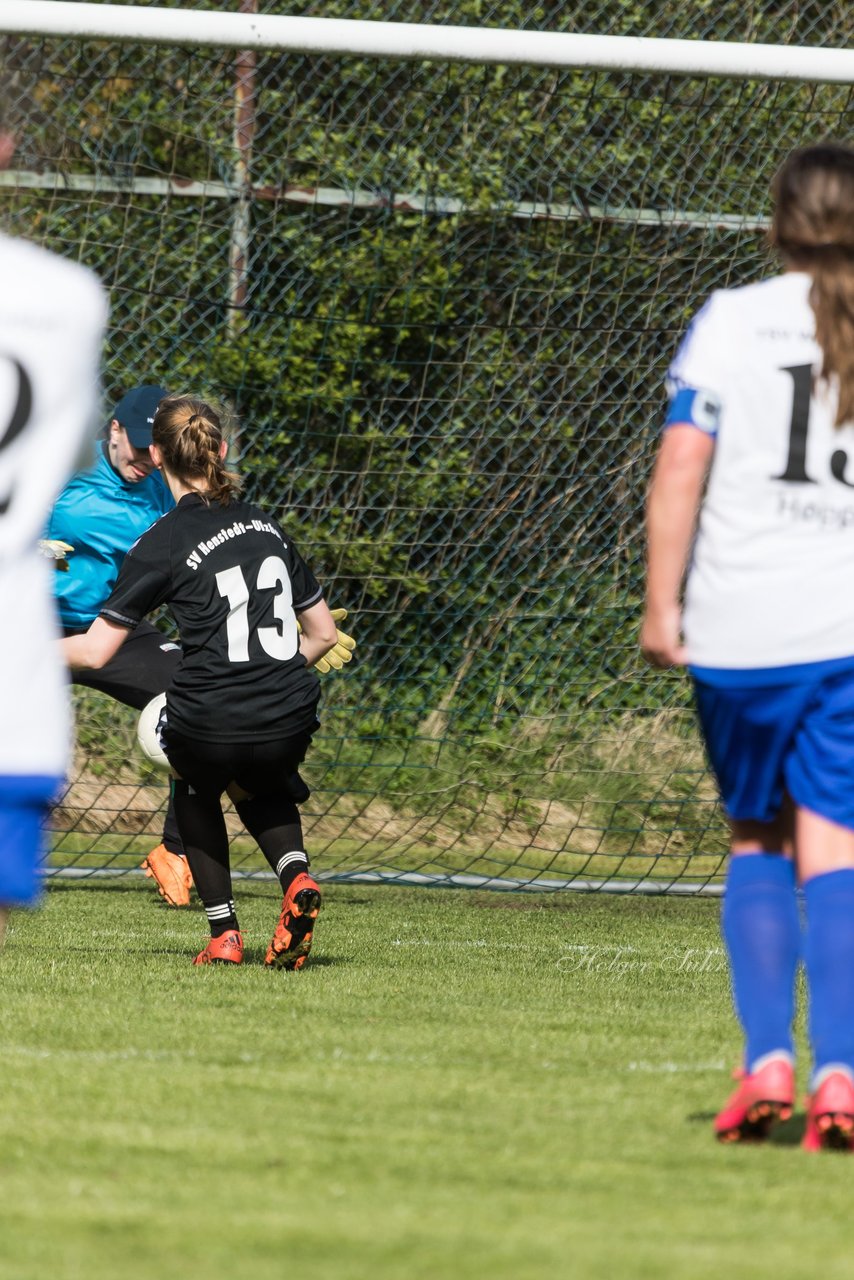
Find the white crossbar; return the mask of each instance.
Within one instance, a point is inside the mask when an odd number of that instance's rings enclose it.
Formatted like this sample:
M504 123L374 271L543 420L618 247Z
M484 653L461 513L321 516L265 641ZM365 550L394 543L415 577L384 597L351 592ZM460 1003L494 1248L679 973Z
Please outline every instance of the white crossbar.
M69 0L1 0L0 32L32 36L57 35L185 46L212 46L430 61L604 69L686 75L789 80L854 84L854 49L846 49L542 32L538 31L230 13L128 5L80 3Z

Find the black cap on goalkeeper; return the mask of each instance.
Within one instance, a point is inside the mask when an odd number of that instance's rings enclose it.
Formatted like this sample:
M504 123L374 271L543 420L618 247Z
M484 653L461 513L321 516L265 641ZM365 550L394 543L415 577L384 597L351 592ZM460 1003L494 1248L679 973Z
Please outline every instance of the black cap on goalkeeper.
M130 444L136 449L145 449L152 443L152 427L155 413L160 401L169 394L163 387L156 385L143 385L128 391L117 404L112 416L126 431Z

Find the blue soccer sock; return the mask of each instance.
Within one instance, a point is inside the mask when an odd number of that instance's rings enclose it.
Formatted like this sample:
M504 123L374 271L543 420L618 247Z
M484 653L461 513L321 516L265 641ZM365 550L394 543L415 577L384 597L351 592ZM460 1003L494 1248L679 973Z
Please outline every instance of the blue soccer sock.
M804 958L810 1001L809 1026L814 1062L814 1078L831 1066L842 1066L854 1076L854 869L844 869L818 875L805 882L806 926Z
M758 1060L782 1050L793 1056L792 1022L794 1017L795 983L801 948L801 930L793 863L779 854L761 853L733 855L729 863L721 921L722 933L729 957L734 1004L745 1035L745 1068L754 1071Z

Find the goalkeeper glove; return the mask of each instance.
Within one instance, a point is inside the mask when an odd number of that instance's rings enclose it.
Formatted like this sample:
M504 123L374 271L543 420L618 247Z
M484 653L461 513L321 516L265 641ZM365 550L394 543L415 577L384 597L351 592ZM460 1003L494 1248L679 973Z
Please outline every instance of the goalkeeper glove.
M49 539L40 539L37 544L39 552L48 559L53 560L57 570L67 572L69 568L67 556L74 550L73 546L61 540Z
M353 638L339 630L336 625L337 638L336 643L330 651L315 663L315 669L322 674L328 672L332 669L339 670L350 661L357 642ZM347 609L333 609L330 614L336 623L344 620L347 616Z

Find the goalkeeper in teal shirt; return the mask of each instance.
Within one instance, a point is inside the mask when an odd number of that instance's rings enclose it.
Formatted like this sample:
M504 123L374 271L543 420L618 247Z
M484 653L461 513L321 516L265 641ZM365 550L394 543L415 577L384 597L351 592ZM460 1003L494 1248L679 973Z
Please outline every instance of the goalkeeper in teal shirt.
M111 593L127 550L156 520L174 507L174 500L148 455L154 412L167 391L158 385L135 386L119 401L106 428L94 466L73 476L61 493L50 516L45 537L68 543L73 549L68 560L68 572L55 574L56 594L61 623L66 636L86 631ZM150 623L141 622L115 657L98 671L76 671L73 682L107 693L118 701L139 710L169 686L181 657L181 648ZM161 841L142 864L147 874L155 879L161 896L173 906L188 906L192 882L170 800Z

